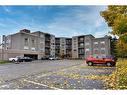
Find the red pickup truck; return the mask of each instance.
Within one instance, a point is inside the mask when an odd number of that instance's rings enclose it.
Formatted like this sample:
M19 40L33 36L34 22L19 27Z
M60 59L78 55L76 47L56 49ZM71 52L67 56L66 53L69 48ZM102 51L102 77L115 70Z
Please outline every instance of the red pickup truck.
M116 65L116 61L117 59L113 57L101 57L103 58L99 57L89 57L87 58L86 59L86 64L87 62L88 66L91 66L95 64L104 64L108 66L115 66Z

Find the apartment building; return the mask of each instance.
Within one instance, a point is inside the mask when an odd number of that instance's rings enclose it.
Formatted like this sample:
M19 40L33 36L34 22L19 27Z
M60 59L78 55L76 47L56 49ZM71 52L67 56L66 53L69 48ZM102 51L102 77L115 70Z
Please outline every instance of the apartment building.
M60 38L55 38L56 42L55 44L56 46L55 50L56 48L56 56L58 57L67 58L71 58L72 56L72 39L71 38L59 37Z
M110 38L107 36L100 38L95 38L94 36L90 35L82 35L80 36L76 36L72 37L72 58L86 58L91 55L94 56L94 55L97 56L105 56L110 55Z
M4 59L6 60L11 57L22 56L30 57L34 59L40 59L45 56L48 57L52 56L53 57L72 58L83 58L83 59L91 55L100 56L105 56L110 55L110 38L107 36L100 38L95 38L95 37L91 35L87 35L73 36L72 38L62 37L54 37L56 36L48 33L45 33L40 31L32 32L31 31L27 29L22 29L24 30L21 30L17 33L3 37L3 46L1 50L0 48L0 59Z
M10 35L9 35L5 37L7 39L4 41L4 45L3 49L4 51L5 52L1 51L1 56L3 56L2 60L3 59L7 59L11 57L21 56L30 57L34 59L40 59L41 57L48 56L55 56L55 36L50 34L41 32L42 31L32 32L31 34L30 30L24 29L22 30L21 30L17 33Z
M41 38L40 43L41 44L40 47L41 51L45 52L44 53L44 56L49 57L50 56L55 57L55 36L51 34L47 33L44 33L40 31L36 31L36 32L31 33L34 34Z

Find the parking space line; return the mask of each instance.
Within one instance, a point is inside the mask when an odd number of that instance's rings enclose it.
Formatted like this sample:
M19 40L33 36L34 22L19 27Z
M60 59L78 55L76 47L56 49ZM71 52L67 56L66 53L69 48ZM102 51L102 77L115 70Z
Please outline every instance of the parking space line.
M34 84L41 86L47 87L52 89L59 90L63 90L55 87L53 87L51 85L51 87L47 85L43 84L37 82L31 81L24 79L23 81Z
M51 75L52 74L54 74L58 72L67 70L73 68L77 67L82 64L78 64L76 65L75 65L64 68L59 69L53 72L49 72L45 74L39 75L41 74L36 75L35 73L35 77L39 78ZM24 79L24 83L26 80L26 82L38 85L50 88L53 89L62 90L64 89L60 89L55 87L51 87L47 85L36 82L26 79ZM0 84L0 88L3 87L1 88L8 86L8 85L9 84L5 83L1 85ZM23 78L19 78L11 80L10 81L10 82L14 80L18 80L24 78L28 78L26 77L21 77ZM29 76L31 76L30 74ZM1 79L0 81L1 83Z
M62 71L64 71L72 68L76 68L78 66L76 65L77 66L73 66L66 68L65 68L52 72L47 73L39 76L38 74L37 78L39 78L51 75L52 74Z

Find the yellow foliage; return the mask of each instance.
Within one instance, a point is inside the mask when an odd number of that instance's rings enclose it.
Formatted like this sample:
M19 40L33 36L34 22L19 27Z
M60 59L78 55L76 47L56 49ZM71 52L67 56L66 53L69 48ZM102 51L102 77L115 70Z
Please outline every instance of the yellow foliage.
M127 89L127 60L118 60L117 64L116 69L105 81L106 87L109 89Z

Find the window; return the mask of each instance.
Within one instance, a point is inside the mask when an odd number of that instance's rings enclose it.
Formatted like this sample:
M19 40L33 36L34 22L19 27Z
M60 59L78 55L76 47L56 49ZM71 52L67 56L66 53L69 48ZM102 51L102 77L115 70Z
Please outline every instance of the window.
M24 49L27 50L30 48L28 46L24 46Z
M79 49L79 53L84 53L84 49Z
M90 41L90 38L89 37L85 37L85 41L88 42Z
M74 44L75 47L77 44Z
M41 33L40 37L44 38L44 35L42 34Z
M98 44L94 44L93 48L94 46L94 48L98 48Z
M96 54L100 53L99 52L98 49L95 49L94 52Z
M33 51L37 50L35 48L31 48L32 52Z
M94 42L94 44L98 44L98 42Z
M73 38L73 40L76 40L76 38Z
M83 47L84 45L84 43L80 43L81 44L79 46Z
M61 46L64 47L63 43Z
M85 42L85 45L89 45L91 44L87 42L86 44Z
M52 42L55 42L54 38L53 40L52 38Z
M82 41L85 39L83 38L78 39L81 41Z
M105 48L101 48L101 50L105 50Z
M85 49L86 51L90 51L90 49Z
M101 50L101 54L105 54L105 50Z
M102 41L99 43L104 44L105 44L105 41Z
M24 40L25 46L28 46L28 38L25 38Z
M32 39L32 47L36 46L35 45L35 41L36 40Z
M105 47L105 41L101 41L100 44L101 42L101 47Z
M90 51L86 51L86 55L90 55Z

